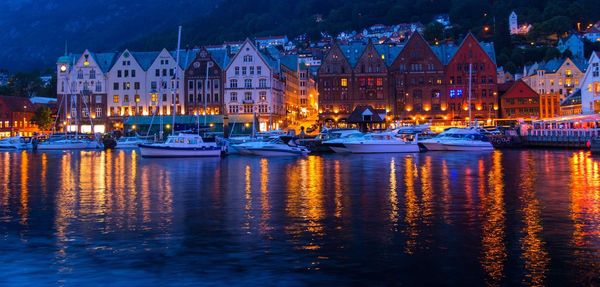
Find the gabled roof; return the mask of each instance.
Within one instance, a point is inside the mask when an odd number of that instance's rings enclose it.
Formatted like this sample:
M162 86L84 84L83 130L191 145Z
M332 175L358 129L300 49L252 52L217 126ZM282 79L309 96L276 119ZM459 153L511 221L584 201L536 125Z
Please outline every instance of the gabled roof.
M373 45L380 56L380 58L382 54L384 57L384 61L386 66L391 66L394 61L400 53L404 47L404 45L395 46L385 45L381 44L383 45Z
M225 69L229 63L230 59L226 48L222 48L218 49L211 49L206 51L211 55L212 59L216 62L220 69Z
M442 44L431 46L431 48L434 53L443 65L447 65L454 55L458 49L458 47L452 43L445 43L443 44Z
M102 71L104 73L108 72L113 65L117 59L117 53L111 53L113 52L105 53L95 53L89 52L90 55L98 65L99 67Z
M296 55L285 55L280 58L281 65L282 65L288 68L293 71L297 71L299 66L298 61L298 56Z
M371 106L357 106L353 111L348 117L347 122L350 123L357 123L364 122L363 119L363 114L368 111L369 114L370 112L371 118L371 122L382 122L385 120L380 117L380 114L385 114L386 112L385 110L381 110L375 109Z
M356 65L360 57L363 53L365 48L367 46L361 43L353 43L349 45L341 45L339 46L342 53L347 60L351 67L354 68Z
M470 31L465 37L459 46L458 46L456 51L454 51L454 55L460 49L469 38L472 38L488 56L493 63L496 64L495 51L494 46L493 48L493 43L490 43L480 42ZM446 63L443 64L447 64L447 61Z
M527 92L528 92L535 95L540 95L522 80L518 80L513 83L512 84L508 90L504 93L505 96L509 94L514 90L518 88L521 89L527 90Z
M183 70L187 69L190 63L194 60L196 53L199 50L189 50L191 49L185 50L181 49L180 51L179 49L179 65ZM173 58L177 61L177 50L173 50L175 51L169 51L169 52Z
M143 70L146 71L148 70L156 58L159 54L159 52L130 52L130 53L135 59Z

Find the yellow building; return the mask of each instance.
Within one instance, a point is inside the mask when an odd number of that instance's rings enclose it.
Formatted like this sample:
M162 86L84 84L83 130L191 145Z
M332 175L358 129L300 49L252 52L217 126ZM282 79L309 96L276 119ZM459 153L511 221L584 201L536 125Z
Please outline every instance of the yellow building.
M544 95L552 99L557 97L561 101L574 92L585 72L586 63L582 60L574 60L567 58L565 59L554 59L547 62L536 63L531 66L525 67L523 81L542 96Z

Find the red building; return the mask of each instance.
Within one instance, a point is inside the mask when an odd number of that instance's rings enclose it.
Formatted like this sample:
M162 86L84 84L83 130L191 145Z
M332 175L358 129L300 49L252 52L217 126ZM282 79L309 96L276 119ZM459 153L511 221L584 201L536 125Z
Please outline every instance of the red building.
M445 96L446 92L444 82L444 66L443 64L425 40L419 33L413 33L396 58L390 68L391 92L393 96L394 106L394 113L397 119L410 120L443 119L446 103Z
M209 51L203 47L198 52L195 58L191 63L185 72L184 81L185 106L189 115L202 114L219 114L223 111L224 79L223 67L227 66L228 56L227 49L223 48L213 49Z
M528 118L538 119L540 115L540 95L536 92L524 82L521 80L512 83L510 88L500 97L500 104L501 118L521 118L530 119Z
M9 137L18 135L25 136L32 136L34 132L38 132L37 126L31 121L34 115L36 107L30 102L28 98L5 96L0 96L0 138Z
M473 35L469 33L459 46L447 64L445 71L445 81L447 84L447 113L450 118L454 120L465 120L469 114L470 109L473 116L471 120L478 119L496 118L498 114L497 83L497 73L493 45L489 43L484 44L477 41ZM469 86L470 88L471 103L469 106Z

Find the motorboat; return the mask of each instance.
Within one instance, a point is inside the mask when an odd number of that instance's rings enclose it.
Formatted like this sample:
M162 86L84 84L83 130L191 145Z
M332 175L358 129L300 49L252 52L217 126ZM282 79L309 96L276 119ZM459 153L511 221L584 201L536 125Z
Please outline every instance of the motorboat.
M14 136L16 137L12 137L1 139L0 142L0 150L17 150L26 149L30 147L30 143L26 140L28 139L18 136Z
M349 152L353 153L416 153L420 151L417 140L418 136L415 134L410 133L400 134L393 132L384 132L380 133L370 133L361 138L353 140L349 140L342 143Z
M38 150L69 150L92 149L102 149L103 146L99 139L94 138L90 138L89 135L72 135L64 134L62 135L53 135L47 140L39 144L37 147Z
M484 151L493 150L493 146L491 142L489 142L485 136L481 134L479 130L470 128L450 128L433 138L420 141L419 144L429 151Z
M185 134L181 133L177 135L172 135L167 138L166 142L162 143L144 144L139 144L141 157L217 157L221 155L221 148L214 142L204 142L201 136L193 134Z
M154 139L151 137L144 137L134 136L132 137L123 137L119 138L116 142L116 148L125 149L138 148L140 144L150 144L154 143Z
M277 137L267 142L256 142L250 143L244 147L245 150L243 154L253 155L260 156L301 156L306 155L310 152L306 147L297 145L294 139L290 137Z
M360 139L364 137L364 133L361 132L355 129L335 129L329 131L326 139L322 141L321 145L327 148L336 153L350 153L350 151L346 148L344 144L345 142L354 141Z

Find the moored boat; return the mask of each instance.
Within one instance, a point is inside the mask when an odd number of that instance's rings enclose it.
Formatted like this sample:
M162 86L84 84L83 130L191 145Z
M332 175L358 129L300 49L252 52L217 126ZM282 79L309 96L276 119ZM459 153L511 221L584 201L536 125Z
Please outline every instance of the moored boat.
M434 138L423 140L419 142L423 147L429 151L482 151L493 150L493 146L491 142L489 142L485 136L480 133L477 129L467 128L452 128L445 131Z
M417 143L417 136L414 134L398 134L391 132L385 132L381 133L373 133L365 135L363 138L351 141L347 141L343 143L346 149L352 153L414 153L421 152Z
M310 152L306 147L300 146L295 143L294 139L287 137L278 137L266 142L256 142L245 147L245 154L270 157L271 156L301 156L306 155Z
M123 137L119 138L116 142L116 148L125 149L127 149L138 148L140 144L150 144L154 143L154 142L153 138L149 137L143 137L135 136L133 137Z
M95 149L101 149L103 148L102 144L99 140L90 138L86 135L53 135L47 140L39 144L37 147L38 150L72 150Z
M190 134L181 134L169 136L165 143L143 144L139 144L141 157L217 157L221 155L221 148L214 142L204 142L201 136Z

